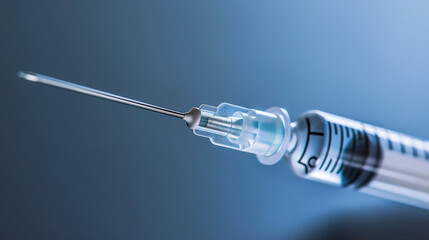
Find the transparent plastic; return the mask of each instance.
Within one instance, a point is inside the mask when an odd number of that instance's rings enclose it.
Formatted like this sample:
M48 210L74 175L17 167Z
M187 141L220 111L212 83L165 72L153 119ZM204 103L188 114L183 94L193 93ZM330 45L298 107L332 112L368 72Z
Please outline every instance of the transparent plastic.
M280 108L271 108L265 111L255 110L224 103L216 107L205 105L200 106L201 118L193 133L197 135L207 137L213 144L255 154L260 162L264 164L274 164L284 157L296 175L315 181L327 183L338 187L349 188L362 192L420 207L429 209L429 142L424 140L342 117L319 111L310 111L305 113L292 124L286 111Z
M195 135L209 138L213 144L245 152L256 154L262 163L267 164L272 164L281 159L286 151L286 146L290 136L290 121L286 111L282 112L273 108L273 112L250 109L226 103L223 103L216 107L205 105L200 106L201 115L201 119L198 125L194 130ZM272 158L275 155L277 159Z
M319 111L310 111L305 113L293 123L292 138L290 145L290 150L286 155L286 159L296 174L305 178L345 188L349 188L366 193L416 206L429 209L429 142L424 140L360 122Z

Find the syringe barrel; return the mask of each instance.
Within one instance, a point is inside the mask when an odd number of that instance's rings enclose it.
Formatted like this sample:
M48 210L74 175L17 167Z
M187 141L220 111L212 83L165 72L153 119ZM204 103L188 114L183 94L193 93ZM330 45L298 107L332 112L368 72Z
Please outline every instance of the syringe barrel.
M286 158L295 173L302 177L360 191L401 202L429 209L429 142L403 134L370 125L319 111L309 111L304 114L292 124L291 146Z

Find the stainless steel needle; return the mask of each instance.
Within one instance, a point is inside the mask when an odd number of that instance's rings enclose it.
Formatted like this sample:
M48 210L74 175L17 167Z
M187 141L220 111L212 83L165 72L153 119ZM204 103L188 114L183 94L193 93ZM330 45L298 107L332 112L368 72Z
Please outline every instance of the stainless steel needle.
M187 122L188 127L193 128L198 124L200 117L200 112L198 108L193 108L187 113L183 113L165 108L142 102L120 96L102 91L80 85L61 80L40 74L26 71L18 71L18 76L22 78L27 80L44 84L61 88L105 99L129 105L151 111L183 119Z

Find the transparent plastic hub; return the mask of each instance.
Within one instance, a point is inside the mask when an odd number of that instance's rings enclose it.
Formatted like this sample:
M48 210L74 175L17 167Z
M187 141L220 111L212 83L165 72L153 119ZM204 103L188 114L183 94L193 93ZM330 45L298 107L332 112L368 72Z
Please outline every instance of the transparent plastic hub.
M208 137L213 144L242 151L256 154L259 161L265 164L273 164L280 160L285 154L287 147L287 143L290 138L290 120L286 111L279 108L272 108L265 111L254 110L226 103L222 103L217 107L206 105L200 105L201 117L198 126L194 129L194 133L199 136Z

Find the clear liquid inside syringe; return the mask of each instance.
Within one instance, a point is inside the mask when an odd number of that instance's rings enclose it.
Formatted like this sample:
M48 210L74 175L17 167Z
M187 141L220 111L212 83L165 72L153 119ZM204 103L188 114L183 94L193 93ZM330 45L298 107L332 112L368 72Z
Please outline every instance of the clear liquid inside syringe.
M294 151L287 153L286 157L295 173L302 177L343 187L353 188L360 191L429 209L429 142L370 125L318 111L309 111L299 118L293 128L293 135L298 139Z

